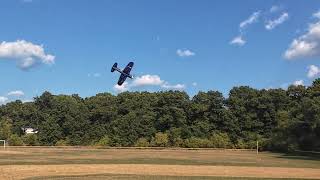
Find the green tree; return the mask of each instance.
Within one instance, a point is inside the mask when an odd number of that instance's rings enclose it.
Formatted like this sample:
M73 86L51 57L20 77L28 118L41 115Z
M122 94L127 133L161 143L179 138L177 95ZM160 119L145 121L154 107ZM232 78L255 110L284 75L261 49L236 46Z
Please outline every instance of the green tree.
M156 145L154 146L163 147L167 147L168 145L169 140L168 138L168 134L159 132L157 133L156 133L152 144Z
M210 141L212 145L212 147L219 148L232 148L232 143L227 133L216 133L212 135L209 140L210 140Z
M206 138L191 137L191 138L186 139L184 143L184 146L188 148L207 148L212 147L212 143Z
M139 138L135 144L136 147L148 147L149 145L149 141L145 138Z
M56 146L67 146L68 144L66 140L60 139L62 140L58 140L55 145Z
M94 144L97 146L109 146L110 144L110 138L107 136L102 137L97 143Z
M8 142L8 144L11 146L20 146L24 145L23 141L17 134L13 134L9 137Z
M34 146L38 146L39 144L38 136L35 134L27 134L22 137L23 142L25 145Z
M170 91L166 92L158 92L157 95L158 100L156 105L155 110L157 114L156 117L157 121L156 122L156 126L158 131L164 132L174 127L183 127L186 125L187 121L187 117L186 110L188 106L189 102L189 97L185 92L175 91Z
M62 129L59 125L57 121L55 120L50 116L48 116L48 118L47 116L41 125L40 125L38 137L41 144L44 145L54 145L60 140L63 138L63 134Z
M0 139L6 140L10 139L9 138L12 134L12 122L7 118L3 118L1 119L0 120Z

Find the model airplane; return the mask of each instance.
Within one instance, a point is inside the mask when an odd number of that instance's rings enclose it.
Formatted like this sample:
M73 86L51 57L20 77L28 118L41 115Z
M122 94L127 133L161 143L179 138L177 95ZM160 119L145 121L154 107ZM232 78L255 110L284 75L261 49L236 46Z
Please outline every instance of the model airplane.
M121 73L120 77L117 84L120 86L123 84L127 77L129 77L131 80L133 77L134 76L130 75L130 71L131 71L134 64L133 62L129 62L127 66L125 67L123 71L117 67L117 63L113 63L115 64L112 66L111 72L114 72L115 70L119 72L120 73Z

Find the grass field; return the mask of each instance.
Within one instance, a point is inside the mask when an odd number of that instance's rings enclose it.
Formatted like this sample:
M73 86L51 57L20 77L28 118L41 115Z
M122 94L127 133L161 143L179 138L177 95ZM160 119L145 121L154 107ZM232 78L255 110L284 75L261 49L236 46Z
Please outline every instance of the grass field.
M4 150L0 150L0 179L103 179L219 179L223 180L228 179L244 179L281 178L305 178L320 179L320 159L316 157L291 155L265 152L257 154L253 151L206 150L190 150L180 149L176 150L168 149L105 149L83 148L32 148L24 147L15 148L11 147Z

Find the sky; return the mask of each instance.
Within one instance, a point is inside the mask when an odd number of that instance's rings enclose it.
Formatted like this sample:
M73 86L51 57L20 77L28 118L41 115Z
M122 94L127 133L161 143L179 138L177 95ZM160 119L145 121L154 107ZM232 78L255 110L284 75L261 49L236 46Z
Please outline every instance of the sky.
M31 101L33 97L41 95L45 90L55 94L78 94L82 97L93 96L98 93L107 92L115 94L125 91L144 91L179 90L186 91L191 97L201 91L216 90L222 92L225 97L232 87L246 85L260 89L267 88L285 88L291 85L310 85L314 79L320 77L320 1L316 0L303 1L279 0L260 1L252 0L235 1L231 0L216 1L208 0L135 0L105 0L101 1L81 0L0 0L0 6L0 105L18 99L25 101ZM113 63L117 61L120 68L124 68L129 61L135 62L132 72L135 78L127 81L121 86L116 85L119 74L110 72Z

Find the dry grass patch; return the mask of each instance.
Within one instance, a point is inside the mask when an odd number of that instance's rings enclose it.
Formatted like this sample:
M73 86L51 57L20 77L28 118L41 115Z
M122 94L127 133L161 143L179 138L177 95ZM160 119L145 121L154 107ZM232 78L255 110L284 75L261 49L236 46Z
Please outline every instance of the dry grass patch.
M107 149L81 148L58 148L54 147L50 148L32 148L28 147L18 148L11 147L4 151L0 151L0 179L18 179L39 176L54 176L63 175L70 176L79 175L84 176L102 174L123 174L147 176L203 176L207 177L214 176L258 177L263 178L263 177L280 178L286 177L295 178L313 178L320 177L320 160L316 158L301 156L289 156L282 154L264 152L258 155L254 152L250 151L227 151L215 150L155 149Z
M320 168L320 160L304 157L294 156L296 157L285 156L284 154L270 153L261 153L257 156L255 152L251 151L232 151L210 150L188 150L180 149L176 150L168 149L157 150L151 149L105 149L83 148L32 148L28 147L20 148L14 148L10 147L5 151L0 151L0 165L27 164L44 164L42 165L51 164L170 164L193 165L221 165L244 166L275 167L279 167Z
M289 168L267 167L250 167L228 166L206 166L184 165L161 165L139 164L113 164L105 165L101 164L89 165L82 165L77 164L73 165L31 165L1 166L1 172L0 179L20 179L38 176L57 176L80 175L90 175L107 173L114 174L146 175L161 176L207 176L230 177L248 177L271 178L301 178L316 179L320 177L320 173L319 169L305 168Z

